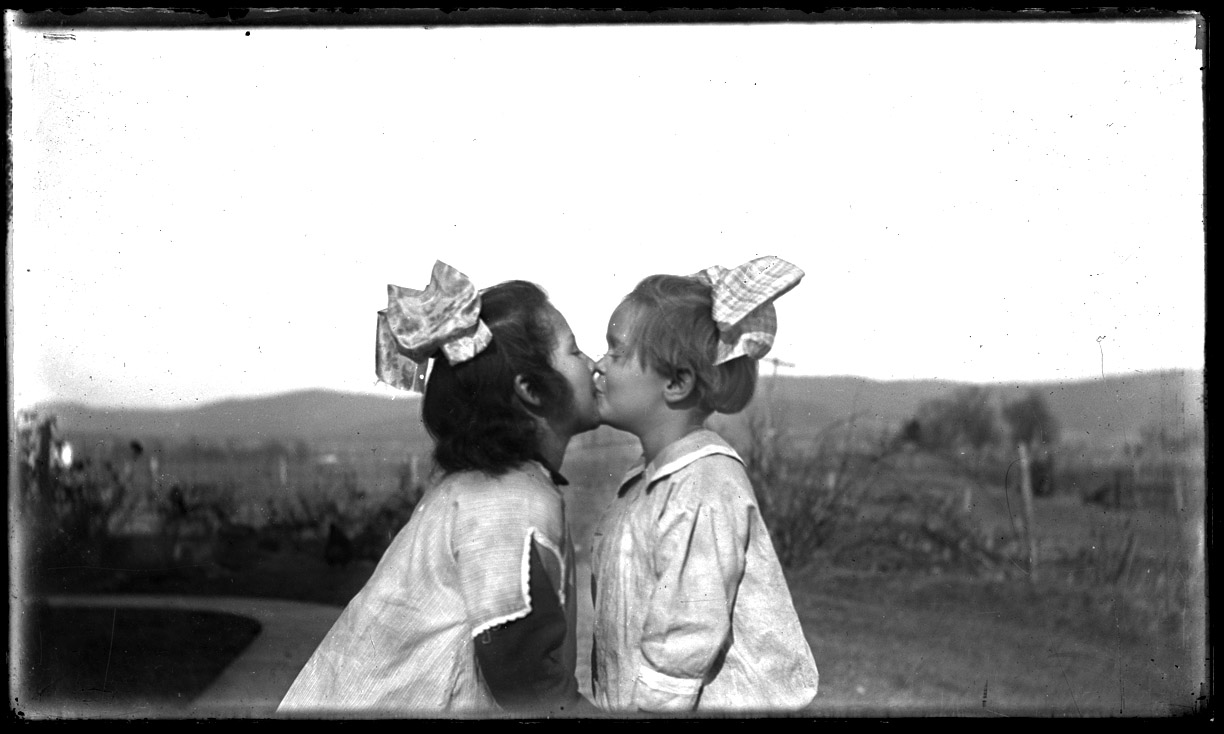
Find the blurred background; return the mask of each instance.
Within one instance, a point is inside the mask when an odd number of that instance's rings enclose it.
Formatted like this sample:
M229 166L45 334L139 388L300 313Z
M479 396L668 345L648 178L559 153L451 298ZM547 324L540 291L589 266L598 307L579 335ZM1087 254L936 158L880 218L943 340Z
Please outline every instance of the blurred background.
M779 335L747 411L711 420L744 456L822 676L812 715L1186 715L1202 705L1205 688L1205 483L1202 57L1192 16L1126 22L837 23L309 28L106 28L37 26L10 12L14 179L9 288L11 579L30 606L10 675L32 715L179 715L283 626L274 613L160 616L87 598L282 599L335 615L361 586L431 480L430 450L416 399L373 383L373 335L388 283L421 288L438 258L485 286L517 277L543 284L593 359L602 354L607 315L641 277L778 254L806 270L805 281L778 302ZM638 450L633 437L604 427L574 440L565 459L569 523L583 564L592 525ZM582 596L578 649L589 651L590 605Z

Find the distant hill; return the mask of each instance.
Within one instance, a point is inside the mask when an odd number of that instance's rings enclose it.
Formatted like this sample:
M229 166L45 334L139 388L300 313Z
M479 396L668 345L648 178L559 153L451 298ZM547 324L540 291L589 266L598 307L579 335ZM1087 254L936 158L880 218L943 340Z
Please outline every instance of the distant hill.
M1157 423L1172 431L1184 431L1189 424L1201 425L1204 419L1203 401L1204 385L1202 372L1172 370L1085 380L1014 383L993 383L979 385L990 389L1000 404L1017 400L1033 389L1041 391L1059 424L1064 439L1110 444L1136 440L1143 425ZM892 427L913 416L923 402L948 396L971 383L932 380L910 381L877 381L856 377L779 377L770 397L769 380L763 380L756 402L760 406L772 404L779 421L818 428L855 414L860 423Z
M155 438L170 441L180 441L195 438L213 441L232 439L243 441L279 440L286 441L304 440L313 443L345 442L367 437L376 441L400 441L425 436L420 420L420 401L414 395L397 398L322 390L308 390L266 397L227 400L184 409L122 409L93 407L76 403L51 403L35 406L39 412L56 415L59 428L67 435L114 435L145 440Z
M428 440L420 421L420 400L413 395L396 398L322 390L310 390L267 397L222 401L188 409L120 409L92 407L73 403L52 403L36 406L39 411L56 415L64 435L92 436L105 435L148 440L182 441L193 437L210 441L304 440L313 444L396 443L425 444ZM1032 388L1045 394L1065 438L1112 442L1137 439L1142 425L1157 421L1175 430L1203 422L1203 374L1189 371L1162 371L1089 380L987 385L1001 403L1016 399ZM771 405L779 421L816 429L852 415L875 425L894 426L914 414L924 401L942 397L968 384L935 380L907 381L878 381L855 377L778 377L776 384L763 377L755 402L758 409Z

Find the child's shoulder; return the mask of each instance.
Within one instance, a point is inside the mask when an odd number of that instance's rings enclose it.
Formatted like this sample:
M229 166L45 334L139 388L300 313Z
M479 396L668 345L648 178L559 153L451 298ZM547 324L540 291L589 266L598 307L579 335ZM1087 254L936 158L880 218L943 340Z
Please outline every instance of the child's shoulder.
M451 493L456 509L463 515L494 517L519 517L526 521L545 525L562 516L564 502L562 494L537 465L529 463L500 475L491 475L479 472L466 472L461 476L455 476L455 481L451 488Z
M688 505L708 504L712 502L737 504L755 503L755 498L745 466L737 455L721 452L704 452L678 469L668 477L670 501Z
M685 466L677 471L675 475L682 475L702 481L712 481L721 483L740 484L748 484L749 480L744 462L736 455L718 452L711 452L695 458Z

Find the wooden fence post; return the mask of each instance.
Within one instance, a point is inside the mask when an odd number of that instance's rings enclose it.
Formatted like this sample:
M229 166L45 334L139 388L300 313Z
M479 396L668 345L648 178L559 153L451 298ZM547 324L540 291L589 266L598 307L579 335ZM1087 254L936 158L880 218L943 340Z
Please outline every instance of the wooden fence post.
M1037 577L1037 549L1034 520L1033 495L1032 491L1030 458L1027 445L1022 442L1018 446L1020 461L1020 479L1025 532L1028 552L1028 568L1030 580L1035 581Z

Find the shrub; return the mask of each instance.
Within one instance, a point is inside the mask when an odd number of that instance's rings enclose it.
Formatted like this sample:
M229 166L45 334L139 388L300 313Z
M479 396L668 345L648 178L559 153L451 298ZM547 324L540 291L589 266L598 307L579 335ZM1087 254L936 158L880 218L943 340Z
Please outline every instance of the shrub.
M855 415L824 428L811 441L789 441L784 430L774 429L759 415L750 416L743 454L779 559L786 568L800 568L822 551L834 562L876 572L903 569L932 571L953 570L997 576L1024 571L1022 549L1014 533L999 538L978 523L960 500L967 487L981 485L983 461L966 464L953 454L918 451L887 429L861 436Z
M916 415L906 427L907 437L926 449L936 451L951 451L965 447L978 451L997 443L1002 435L999 417L992 402L989 389L977 386L968 386L957 389L951 396L927 401L920 405Z
M67 563L96 562L101 543L115 524L120 524L124 515L131 512L130 489L120 477L120 472L108 461L98 465L89 459L79 459L66 466L62 463L55 416L43 416L31 411L23 411L18 418L17 435L20 460L19 473L19 500L20 525L24 530L36 566L44 562Z
M838 546L835 561L869 571L893 571L958 572L998 578L1025 573L1024 552L1015 533L997 536L975 522L971 515L965 512L954 494L924 491L920 487L905 493L879 498L877 512L854 533Z
M1058 439L1059 430L1058 423L1041 392L1036 389L1030 389L1024 397L1003 406L1002 417L1008 428L1012 439L1033 446L1056 443Z
M819 432L809 444L789 441L784 430L771 428L759 413L749 417L746 445L742 452L750 479L756 491L763 520L769 529L779 559L785 568L797 568L807 563L815 552L827 546L839 531L858 523L858 511L870 489L878 482L891 449L882 442L860 446L855 435L853 417L834 424Z
M408 459L397 470L398 489L380 498L374 497L361 486L357 470L344 466L325 468L307 490L287 488L277 493L266 505L266 522L261 529L259 544L266 550L278 550L287 544L299 549L304 541L341 537L351 546L350 559L378 560L398 532L409 520L424 489L416 462Z

